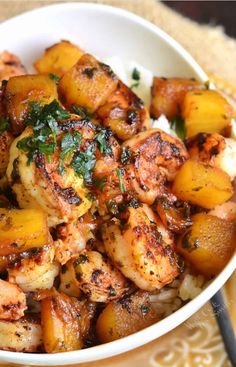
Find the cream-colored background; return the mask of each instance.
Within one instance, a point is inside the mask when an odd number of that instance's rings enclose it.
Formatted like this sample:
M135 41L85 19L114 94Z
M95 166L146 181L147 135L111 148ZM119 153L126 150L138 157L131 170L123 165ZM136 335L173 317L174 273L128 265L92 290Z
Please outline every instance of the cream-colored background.
M108 367L120 367L126 366L135 367L226 367L230 366L223 345L210 305L208 304L189 320L182 325L165 336L155 341L135 350L116 357L97 362L79 365L83 367L95 367L99 366ZM236 41L225 36L222 27L213 28L208 26L201 26L175 13L162 4L154 0L100 0L92 2L105 3L124 8L144 17L166 31L184 46L196 59L220 89L236 101ZM0 21L28 10L52 3L57 3L66 1L28 0L0 0ZM228 282L224 289L227 304L236 330L236 272ZM230 3L226 2L226 6L230 7Z

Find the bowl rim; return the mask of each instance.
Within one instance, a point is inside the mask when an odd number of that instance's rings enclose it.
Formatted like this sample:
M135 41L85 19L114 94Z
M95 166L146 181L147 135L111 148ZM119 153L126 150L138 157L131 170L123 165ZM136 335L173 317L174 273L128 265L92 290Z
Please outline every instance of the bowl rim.
M5 362L35 365L51 365L76 364L87 362L95 361L114 356L131 350L141 346L163 335L172 330L185 321L204 305L223 285L231 275L236 267L236 252L220 274L196 297L164 319L140 331L128 336L112 342L103 344L86 349L79 350L54 354L39 353L41 354L6 351L0 351L0 361ZM80 3L68 2L70 3L52 4L28 11L0 23L0 30L14 22L31 16L32 15L39 14L56 9L61 9L80 10L80 9L101 11L127 18L132 22L134 22L154 33L163 41L176 51L189 65L197 75L200 81L204 82L208 80L208 77L191 55L176 41L162 30L148 21L126 10L108 5L92 3Z

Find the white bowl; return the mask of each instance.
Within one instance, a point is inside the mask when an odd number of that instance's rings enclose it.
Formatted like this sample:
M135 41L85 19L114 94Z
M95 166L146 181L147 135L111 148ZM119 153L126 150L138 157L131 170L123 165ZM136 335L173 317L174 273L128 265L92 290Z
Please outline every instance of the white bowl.
M193 77L203 82L207 80L207 76L189 54L175 41L161 30L145 20L126 11L112 7L85 3L69 3L49 6L29 12L11 19L0 25L1 51L6 49L18 54L29 70L33 71L31 64L40 56L45 48L62 39L67 39L79 45L86 50L102 58L117 55L125 61L135 60L140 64L149 69L156 75L169 76ZM223 285L234 271L236 263L236 254L225 268L199 296L165 319L139 332L119 340L87 349L57 354L28 354L4 351L0 351L0 361L22 364L35 365L62 365L93 361L113 356L135 348L153 340L173 329L186 320L204 305Z

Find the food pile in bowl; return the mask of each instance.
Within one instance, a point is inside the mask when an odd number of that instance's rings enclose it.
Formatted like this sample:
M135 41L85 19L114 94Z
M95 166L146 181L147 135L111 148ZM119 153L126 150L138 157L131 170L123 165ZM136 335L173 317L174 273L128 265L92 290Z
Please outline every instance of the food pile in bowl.
M13 351L53 353L76 350L122 338L157 322L199 294L209 281L223 269L234 252L236 236L236 205L233 200L233 181L236 174L236 143L234 139L235 127L232 107L220 93L193 79L153 77L149 86L147 70L137 65L129 71L128 84L124 83L110 67L68 41L61 41L47 49L34 64L37 74L29 76L17 56L5 51L0 56L0 150L1 154L0 165L0 349ZM145 104L139 96L150 102Z

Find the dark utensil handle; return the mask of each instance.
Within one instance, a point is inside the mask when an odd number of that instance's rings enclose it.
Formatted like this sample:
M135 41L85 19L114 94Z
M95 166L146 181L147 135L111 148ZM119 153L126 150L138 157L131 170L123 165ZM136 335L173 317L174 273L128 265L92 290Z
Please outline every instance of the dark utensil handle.
M224 301L224 298L221 291L219 291L212 297L211 302L211 304L218 324L226 351L228 355L228 357L231 362L233 367L236 367L236 343L235 336L231 320L228 312L227 307Z

